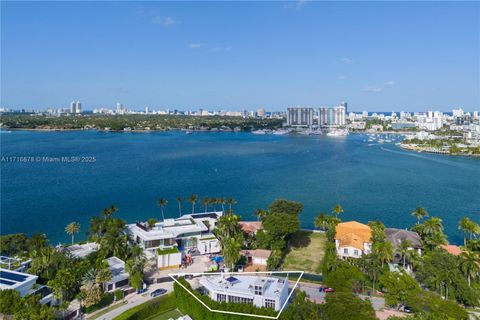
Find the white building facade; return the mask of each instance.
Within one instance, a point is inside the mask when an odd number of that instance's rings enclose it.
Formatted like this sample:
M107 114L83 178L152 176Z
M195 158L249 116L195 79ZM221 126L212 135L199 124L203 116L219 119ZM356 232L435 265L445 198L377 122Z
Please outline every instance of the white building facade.
M205 289L211 299L218 302L239 303L248 303L260 308L262 307L269 308L279 311L287 301L288 297L288 278L268 276L248 276L239 275L231 276L222 274L222 275L205 276L198 281Z

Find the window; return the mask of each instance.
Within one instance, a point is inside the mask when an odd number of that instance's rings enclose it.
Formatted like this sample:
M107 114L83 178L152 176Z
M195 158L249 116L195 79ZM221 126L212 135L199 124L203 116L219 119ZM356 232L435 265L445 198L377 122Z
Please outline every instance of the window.
M253 304L253 300L252 298L248 298L235 296L228 296L228 302L231 303L244 303Z
M227 296L223 294L217 294L217 302L226 302L226 298Z
M345 247L343 253L346 254L348 254L348 249L346 248Z
M257 295L262 295L262 287L260 286L255 286L254 289L254 294Z
M354 255L358 255L358 250L354 250Z
M265 304L263 305L267 308L273 308L274 310L275 306L275 300L269 299L265 299Z

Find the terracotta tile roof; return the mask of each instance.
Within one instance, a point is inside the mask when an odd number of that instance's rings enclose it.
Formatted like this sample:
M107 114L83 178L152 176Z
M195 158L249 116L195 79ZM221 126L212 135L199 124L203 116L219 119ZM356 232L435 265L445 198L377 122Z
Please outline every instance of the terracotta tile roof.
M364 251L364 243L370 243L372 234L371 228L367 225L354 221L349 222L339 223L336 228L336 232L335 239L339 241L340 247L351 246Z
M262 249L257 249L255 250L242 250L240 251L241 255L247 256L251 256L256 258L267 259L270 257L271 253L271 251L270 250Z
M255 233L259 230L263 229L262 224L262 222L258 221L240 221L239 224L242 231L246 233Z
M461 248L455 245L441 245L441 248L445 250L449 253L456 256L460 255L463 252Z

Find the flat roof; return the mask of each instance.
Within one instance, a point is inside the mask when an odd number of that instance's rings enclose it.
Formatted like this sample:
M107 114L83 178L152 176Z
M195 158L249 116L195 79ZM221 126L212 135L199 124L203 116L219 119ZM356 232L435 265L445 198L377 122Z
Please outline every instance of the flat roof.
M210 291L214 291L221 292L228 295L245 296L254 296L254 286L261 286L263 289L263 297L274 299L280 296L281 291L285 284L288 280L286 278L267 276L269 277L261 276L251 276L235 275L235 277L224 275L215 275L210 276L203 276L200 280L200 284L207 288Z
M207 218L216 219L224 213L220 212L209 212L205 213L184 215L176 219L166 219L155 224L152 228L148 228L146 225L130 224L126 226L130 232L146 241L177 238L182 236L184 234L194 233L196 232L201 233L209 230L209 228L204 224L202 220Z
M19 272L6 269L0 268L0 288L6 288L13 289L27 282L34 281L38 278L38 276L26 273Z

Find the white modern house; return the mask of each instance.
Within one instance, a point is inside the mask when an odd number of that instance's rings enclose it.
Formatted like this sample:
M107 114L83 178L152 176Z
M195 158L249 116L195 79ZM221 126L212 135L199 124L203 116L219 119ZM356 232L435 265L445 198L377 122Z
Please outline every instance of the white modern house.
M100 245L98 243L92 242L86 242L88 243L80 244L74 244L70 246L63 248L64 252L67 252L73 256L73 257L83 259L94 252L98 251L100 249Z
M260 307L272 308L278 312L287 300L288 296L288 278L269 276L243 275L234 275L222 274L220 275L210 275L202 277L199 281L200 285L205 289L211 299L218 302L239 303L248 303Z
M14 271L6 269L0 268L0 290L4 290L11 289L18 291L21 297L25 296L31 292L32 288L36 283L38 276L26 273Z
M159 268L177 267L181 264L182 254L190 250L194 250L201 254L208 254L219 253L221 249L220 243L211 231L215 228L218 220L223 214L223 212L217 212L197 213L184 215L176 219L168 219L158 222L151 226L146 223L137 223L127 225L127 230L134 242L144 248L147 257L153 258L157 258Z
M111 272L112 277L110 281L105 284L105 291L111 292L122 287L129 287L129 273L125 269L125 262L117 257L111 257L105 260L108 264Z

